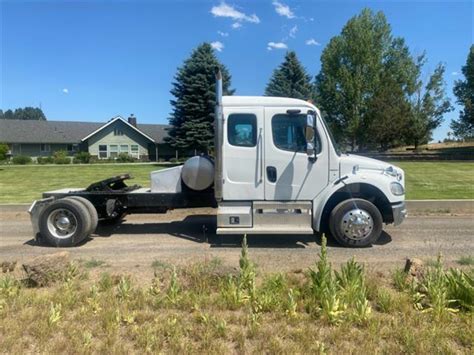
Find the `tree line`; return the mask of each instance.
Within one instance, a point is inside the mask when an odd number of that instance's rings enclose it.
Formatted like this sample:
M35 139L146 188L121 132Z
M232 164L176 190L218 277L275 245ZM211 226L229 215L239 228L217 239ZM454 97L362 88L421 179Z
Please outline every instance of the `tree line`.
M46 120L46 117L41 108L29 107L23 108L18 108L14 110L9 109L4 112L0 108L0 119L21 120Z
M439 63L426 79L425 67L427 60L425 53L413 57L403 38L395 37L383 12L375 13L365 8L361 13L349 20L338 35L332 38L321 54L321 71L312 79L293 51L287 52L281 65L275 69L265 89L265 95L312 100L328 122L338 142L354 151L373 149L383 150L402 145L420 145L428 142L434 129L440 126L445 114L453 109L446 93L444 64ZM178 149L195 149L204 153L212 149L215 96L215 68L220 67L223 74L224 95L231 95L234 91L231 87L231 76L227 68L218 61L212 48L207 42L197 47L178 70L171 92L174 98L171 102L173 110L169 119L170 126L168 142ZM457 137L474 139L473 124L474 46L471 46L466 65L461 70L466 79L457 81L454 90L458 103L463 107L459 119L450 124Z

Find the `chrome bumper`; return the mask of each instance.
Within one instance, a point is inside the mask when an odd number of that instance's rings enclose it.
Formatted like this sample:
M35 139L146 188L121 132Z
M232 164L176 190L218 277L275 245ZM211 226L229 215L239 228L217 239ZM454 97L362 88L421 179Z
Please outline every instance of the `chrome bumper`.
M396 226L401 224L407 216L407 211L406 206L404 200L403 202L397 203L392 205L393 223Z

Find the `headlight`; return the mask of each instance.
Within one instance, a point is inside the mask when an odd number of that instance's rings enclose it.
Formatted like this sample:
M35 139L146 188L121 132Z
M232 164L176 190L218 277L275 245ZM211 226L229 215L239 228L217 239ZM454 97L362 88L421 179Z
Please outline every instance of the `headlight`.
M390 189L393 195L398 196L403 195L404 193L404 189L402 185L400 183L396 182L391 182L390 187Z

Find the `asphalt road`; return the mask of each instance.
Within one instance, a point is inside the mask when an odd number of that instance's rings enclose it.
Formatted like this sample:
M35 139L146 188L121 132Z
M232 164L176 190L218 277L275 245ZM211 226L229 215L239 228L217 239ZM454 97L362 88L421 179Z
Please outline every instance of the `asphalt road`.
M106 262L109 271L149 274L153 272L151 266L153 261L158 260L164 263L177 264L184 264L208 260L214 257L220 258L225 265L238 266L241 238L230 236L216 236L212 234L215 229L215 218L213 209L176 210L165 215L129 215L121 225L111 226L100 226L92 238L79 246L67 249L70 253L72 258L86 260L94 258ZM367 264L368 269L387 271L397 267L403 267L406 257L418 257L425 260L434 258L441 252L447 265L454 264L460 256L474 255L474 215L432 215L410 217L399 227L387 226L383 235L377 244L370 248L356 249L342 248L329 240L329 253L331 261L335 264L346 261L353 256L359 261ZM316 236L249 236L249 255L259 268L271 272L304 269L311 266L316 261L320 246L320 239ZM37 255L55 252L56 248L37 244L32 238L32 230L27 213L1 210L0 215L0 262L16 260L20 263Z

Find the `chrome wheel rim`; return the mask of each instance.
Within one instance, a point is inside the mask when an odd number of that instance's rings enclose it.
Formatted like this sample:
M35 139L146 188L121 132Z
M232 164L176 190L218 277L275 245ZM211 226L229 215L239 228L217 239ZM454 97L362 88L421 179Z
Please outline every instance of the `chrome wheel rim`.
M361 240L365 238L372 232L374 224L373 219L370 214L366 211L361 209L353 209L344 214L341 223L341 229L346 237L353 240Z
M73 213L66 209L56 209L49 214L47 222L47 226L50 233L56 238L61 239L65 239L70 237L76 232L77 228L77 220Z

